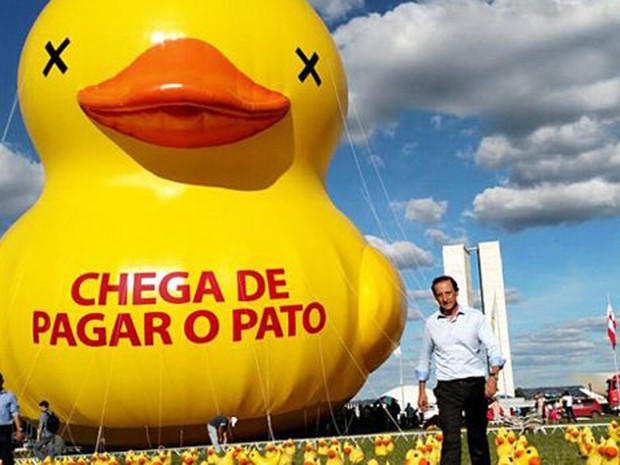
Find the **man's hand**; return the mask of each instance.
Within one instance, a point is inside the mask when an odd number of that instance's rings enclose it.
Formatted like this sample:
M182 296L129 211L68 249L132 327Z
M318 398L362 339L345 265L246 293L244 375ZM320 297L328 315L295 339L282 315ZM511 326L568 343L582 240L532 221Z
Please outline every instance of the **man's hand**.
M420 411L424 412L428 410L428 402L426 392L424 388L420 388L422 389L419 389L418 402L418 407Z
M23 442L25 438L24 432L18 429L15 434L16 440L19 442Z
M497 392L498 388L497 387L497 378L494 376L489 376L489 377L486 382L485 387L485 396L488 398L493 398Z

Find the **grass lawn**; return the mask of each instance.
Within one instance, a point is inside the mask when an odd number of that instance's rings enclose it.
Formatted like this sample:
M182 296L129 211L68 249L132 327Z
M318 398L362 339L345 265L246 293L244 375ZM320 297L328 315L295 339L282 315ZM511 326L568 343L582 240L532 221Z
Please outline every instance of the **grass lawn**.
M576 444L570 444L564 440L565 428L559 428L552 430L548 430L546 434L542 433L529 433L525 434L529 443L538 449L543 465L585 465L585 459L579 456L578 448ZM415 444L415 436L405 435L394 439L396 446L393 455L390 459L391 465L402 465L406 450ZM489 432L489 440L491 452L491 462L495 463L497 458L493 441L495 436L493 432ZM470 465L465 435L463 435L463 450L462 465ZM608 434L606 427L592 427L592 431L597 439ZM372 454L371 437L367 446L362 446ZM588 426L579 424L579 427Z
M579 456L577 445L566 442L564 438L565 428L548 429L545 433L530 433L526 434L529 443L538 449L543 465L585 465L585 460ZM427 435L436 433L428 432L413 431L400 434L391 434L395 445L394 450L387 460L390 465L403 465L407 450L414 448L418 438L425 439ZM346 438L357 443L364 449L365 459L360 465L366 465L369 459L374 457L374 435L369 436L337 437L342 445ZM296 440L297 450L292 465L303 465L303 453L305 440ZM590 426L596 438L608 435L606 426L598 426L579 423L578 427ZM489 440L491 451L491 463L495 464L497 460L494 444L495 432L489 431ZM172 465L183 465L180 453L190 447L182 449L174 449ZM463 452L462 465L470 465L465 434L463 434ZM257 448L263 454L266 442L241 444L247 448ZM199 465L206 457L206 446L196 447L200 456L195 465ZM115 452L114 454L120 464L124 464L124 452ZM378 457L378 465L386 465L386 458ZM146 452L148 457L153 457L159 452L155 450ZM17 463L32 465L28 460L18 460ZM90 455L86 455L86 464L91 463ZM275 444L282 444L287 439L283 438ZM350 465L347 459L342 465ZM316 448L317 441L313 439L308 439L314 442ZM326 460L322 458L320 463L325 464ZM606 419L606 423L610 420Z

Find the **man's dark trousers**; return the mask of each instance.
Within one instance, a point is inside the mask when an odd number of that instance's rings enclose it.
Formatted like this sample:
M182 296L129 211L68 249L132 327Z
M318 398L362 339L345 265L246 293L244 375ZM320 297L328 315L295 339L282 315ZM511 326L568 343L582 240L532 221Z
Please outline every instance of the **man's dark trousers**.
M12 434L12 425L0 425L0 458L4 465L13 465L14 461L13 455Z
M485 394L485 377L474 377L450 381L438 381L435 393L439 410L439 422L443 435L440 465L461 465L461 433L462 415L465 411L465 422L467 429L467 437L471 461L471 465L491 465L487 435L487 415L488 404Z

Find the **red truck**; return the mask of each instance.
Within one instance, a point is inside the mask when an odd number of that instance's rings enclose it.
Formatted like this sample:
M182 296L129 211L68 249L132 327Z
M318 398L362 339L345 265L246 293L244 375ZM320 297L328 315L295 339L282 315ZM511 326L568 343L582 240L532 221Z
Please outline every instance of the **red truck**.
M606 396L609 404L609 408L613 411L617 411L620 410L620 374L616 374L606 380Z

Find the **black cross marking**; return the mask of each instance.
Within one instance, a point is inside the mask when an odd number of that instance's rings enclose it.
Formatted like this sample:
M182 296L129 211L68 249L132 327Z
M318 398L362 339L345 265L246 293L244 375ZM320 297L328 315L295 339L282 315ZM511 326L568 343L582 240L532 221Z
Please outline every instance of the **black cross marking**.
M303 82L307 79L308 75L312 75L313 78L318 87L321 85L321 80L315 68L315 67L320 57L314 52L309 60L308 58L300 48L296 48L296 52L304 64L304 68L298 76L299 80Z
M54 65L57 66L61 73L63 74L67 71L68 67L67 66L60 56L66 47L70 44L70 40L67 37L56 50L49 40L45 46L45 48L48 53L50 58L43 71L43 74L46 78Z

